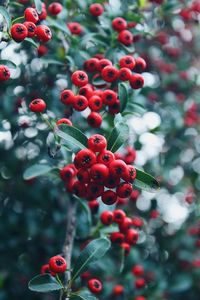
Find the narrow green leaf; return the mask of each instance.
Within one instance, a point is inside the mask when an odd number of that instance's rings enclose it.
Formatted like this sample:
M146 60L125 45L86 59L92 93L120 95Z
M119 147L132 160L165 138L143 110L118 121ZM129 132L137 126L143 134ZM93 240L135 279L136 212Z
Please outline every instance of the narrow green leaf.
M128 89L126 84L124 83L119 83L118 86L118 95L120 102L120 111L123 112L126 107L128 99Z
M74 279L76 278L88 268L89 264L96 261L102 257L103 257L110 247L111 243L110 242L107 238L98 238L100 239L96 239L89 243L80 254L74 267L72 275L72 280L76 280Z
M5 18L8 28L8 30L11 26L11 19L9 14L7 10L2 6L0 6L0 14Z
M42 1L40 0L34 0L35 5L36 9L39 14L42 12Z
M40 275L36 276L32 279L29 281L28 286L31 291L40 292L49 292L59 290L63 288L61 284L57 282L57 280L49 274L43 274L45 275Z
M0 58L0 63L1 65L5 65L11 68L17 68L16 64L9 60L1 60Z
M66 125L62 125L62 130L58 129L56 130L56 134L65 141L67 142L67 146L73 151L77 150L78 147L79 151L81 149L87 148L87 144L88 140L86 136L78 129L72 126ZM61 127L60 125L59 127ZM77 147L74 147L75 146Z
M23 175L23 179L26 180L28 180L36 177L41 176L49 172L54 168L48 165L37 164L35 165L34 165L30 167L26 170L25 171Z
M128 125L121 122L117 123L111 132L110 136L108 138L108 147L107 145L108 150L112 151L113 153L117 151L127 140L129 136L129 129Z
M145 190L149 192L157 192L155 191L159 190L160 186L158 182L155 178L143 171L136 168L137 173L136 178L134 181L133 186L135 186L143 190Z
M51 27L58 29L68 35L72 35L71 34L69 30L68 27L67 27L65 22L61 20L57 21L58 20L54 20L50 18L48 18L47 21L48 21L48 25Z
M30 38L25 38L23 42L25 42L29 43L35 47L36 48L38 48L39 45L32 39Z
M125 259L125 251L122 247L120 250L120 267L119 272L122 273L124 269Z

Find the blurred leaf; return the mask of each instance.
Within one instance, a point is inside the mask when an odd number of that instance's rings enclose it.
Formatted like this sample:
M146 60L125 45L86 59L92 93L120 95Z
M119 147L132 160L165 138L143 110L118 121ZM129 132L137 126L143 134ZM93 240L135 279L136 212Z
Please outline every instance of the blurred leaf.
M134 181L133 185L140 189L145 190L149 192L157 192L155 191L159 190L160 186L158 182L155 178L148 174L143 171L136 168L137 173L136 178Z
M89 292L90 291L84 290L82 291L77 295L71 295L71 296L74 300L78 299L77 300L83 299L81 300L96 300L98 299Z
M51 64L58 65L62 66L66 64L57 60L53 59L40 58L41 62L48 65Z
M76 235L79 237L84 238L88 236L89 234L92 221L91 218L91 212L86 202L81 199L77 197L75 197L78 201L79 202L78 213L79 217L77 220Z
M178 293L188 290L190 287L191 289L192 283L192 279L190 274L177 274L176 277L175 279L174 277L174 281L171 287L169 288L170 292L177 293Z
M49 172L54 168L48 165L37 164L35 165L34 165L30 167L24 172L23 177L24 180L28 180L36 177L41 176Z
M62 289L62 285L60 283L59 284L55 278L48 274L43 274L45 275L40 275L36 276L32 279L29 282L28 286L31 291L42 292L47 292L54 291Z
M126 142L129 136L129 129L128 125L121 122L117 123L111 132L111 133L107 140L108 140L108 144L107 148L114 153Z
M125 259L125 251L122 247L120 250L120 267L119 272L122 273L124 269Z
M38 48L39 45L31 38L25 38L23 42L27 42L34 46L36 48Z
M11 26L11 19L7 9L2 6L0 6L0 14L5 18L8 28L8 30Z
M4 60L0 59L0 64L5 65L11 68L17 68L17 65L11 61L9 60Z
M128 91L127 84L123 83L119 83L118 86L118 95L120 102L120 111L123 112L126 106L128 99Z
M76 278L88 268L89 264L98 260L102 257L103 257L106 252L107 252L111 245L110 241L106 238L100 238L92 241L88 244L80 254L75 265L73 270L72 275L73 280Z
M39 14L42 12L42 1L40 0L34 0L35 5L36 9Z
M48 25L51 27L53 27L60 30L68 35L72 35L71 34L69 30L68 27L67 27L65 22L61 20L57 21L59 20L54 20L48 17L47 22L48 20Z

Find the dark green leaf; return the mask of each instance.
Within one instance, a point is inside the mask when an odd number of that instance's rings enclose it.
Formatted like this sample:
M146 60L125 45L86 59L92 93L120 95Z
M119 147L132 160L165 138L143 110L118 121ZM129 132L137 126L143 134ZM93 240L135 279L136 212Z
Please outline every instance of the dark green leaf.
M57 60L53 59L40 58L40 59L42 62L43 63L47 65L51 64L58 65L62 66L65 65L64 63Z
M17 68L16 64L9 60L0 60L0 64L5 65L11 68Z
M27 42L34 46L36 48L38 48L39 45L31 38L26 38L25 37L24 42Z
M11 21L10 16L7 9L6 9L2 6L0 6L0 14L5 18L8 28L8 30L11 26Z
M24 172L23 177L24 180L28 180L36 177L41 176L49 172L54 168L48 165L37 164L35 165L34 165L30 167Z
M77 295L71 295L71 296L74 300L78 299L76 300L96 300L98 299L89 292L90 291L84 290L82 291Z
M72 35L71 34L67 26L66 27L66 23L64 21L60 20L59 21L48 18L47 21L48 19L48 25L57 29L58 29L68 35Z
M136 178L134 181L133 185L143 190L145 190L149 192L157 192L155 191L159 190L160 186L158 182L155 178L148 174L143 171L136 168L137 173Z
M89 264L96 261L102 257L103 257L110 247L111 243L110 242L107 238L98 238L100 239L96 239L91 242L86 246L77 259L77 261L74 267L72 275L74 281L75 277L76 278L88 268Z
M36 276L32 279L29 282L28 286L31 291L40 292L49 292L58 290L62 289L62 285L61 284L57 282L57 280L49 274L43 274L45 275L40 275Z
M128 99L128 92L127 85L124 83L119 83L118 86L118 95L120 102L120 111L123 112L126 107L126 106Z
M40 0L34 0L35 5L36 9L39 14L42 12L42 1Z
M107 145L108 150L112 151L113 153L117 151L127 140L129 136L129 129L128 125L121 122L117 123L111 132L110 136L108 138L108 147Z
M84 238L88 236L90 231L92 221L91 218L91 212L86 202L81 199L77 197L74 197L78 200L79 204L78 209L78 213L79 217L77 221L77 225L76 230L78 238L79 237Z

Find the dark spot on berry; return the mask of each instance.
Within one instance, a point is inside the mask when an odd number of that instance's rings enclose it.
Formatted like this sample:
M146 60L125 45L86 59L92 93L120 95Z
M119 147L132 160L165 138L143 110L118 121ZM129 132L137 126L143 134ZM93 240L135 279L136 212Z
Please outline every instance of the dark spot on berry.
M58 266L62 266L63 265L63 261L59 259L57 260L56 261L56 265Z

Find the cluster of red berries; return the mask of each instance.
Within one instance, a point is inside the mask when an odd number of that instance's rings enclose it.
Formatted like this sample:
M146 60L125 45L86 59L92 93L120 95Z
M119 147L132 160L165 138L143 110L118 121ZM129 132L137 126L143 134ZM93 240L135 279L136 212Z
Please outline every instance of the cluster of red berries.
M112 224L114 223L118 224L119 231L111 233L110 238L111 242L119 244L122 249L124 249L124 252L125 256L129 255L131 248L131 246L136 244L138 240L139 235L137 230L130 227L135 226L132 219L126 216L126 214L123 210L119 209L117 209L112 212L113 211L105 211L101 214L100 218L102 223L107 226Z
M79 151L75 156L73 164L67 165L60 170L60 176L63 181L65 181L67 190L72 193L80 197L84 197L90 201L100 196L104 204L111 205L117 202L118 197L123 198L128 198L131 194L133 190L132 183L136 176L136 170L134 166L128 165L122 160L116 159L113 153L106 149L107 145L107 141L103 135L95 134L88 139L88 148Z
M141 289L145 287L146 283L146 281L144 277L144 270L143 266L138 264L139 265L135 265L132 269L132 274L136 277L135 282L135 288L137 289Z
M127 22L124 18L120 17L116 17L118 18L113 19L112 24L112 28L116 31L118 32L118 41L122 44L126 46L130 46L135 40L134 41L134 36L130 30L128 30L128 29L136 26L135 22L133 22L127 23Z
M10 77L10 71L8 67L4 65L0 65L0 81L7 81Z
M50 258L48 264L43 265L41 268L41 274L44 274L49 273L53 276L54 276L58 273L63 273L65 272L67 268L67 264L65 260L62 256L57 255Z
M46 18L46 16L44 12L45 4L43 4L43 10L41 14L39 15L34 7L29 7L25 9L24 13L24 17L26 21L23 23L17 23L11 26L10 33L12 37L16 42L20 42L24 40L27 37L31 38L36 37L37 37L39 41L43 42L47 42L52 38L52 34L50 28L47 26L42 24L37 26L36 24L40 21Z

